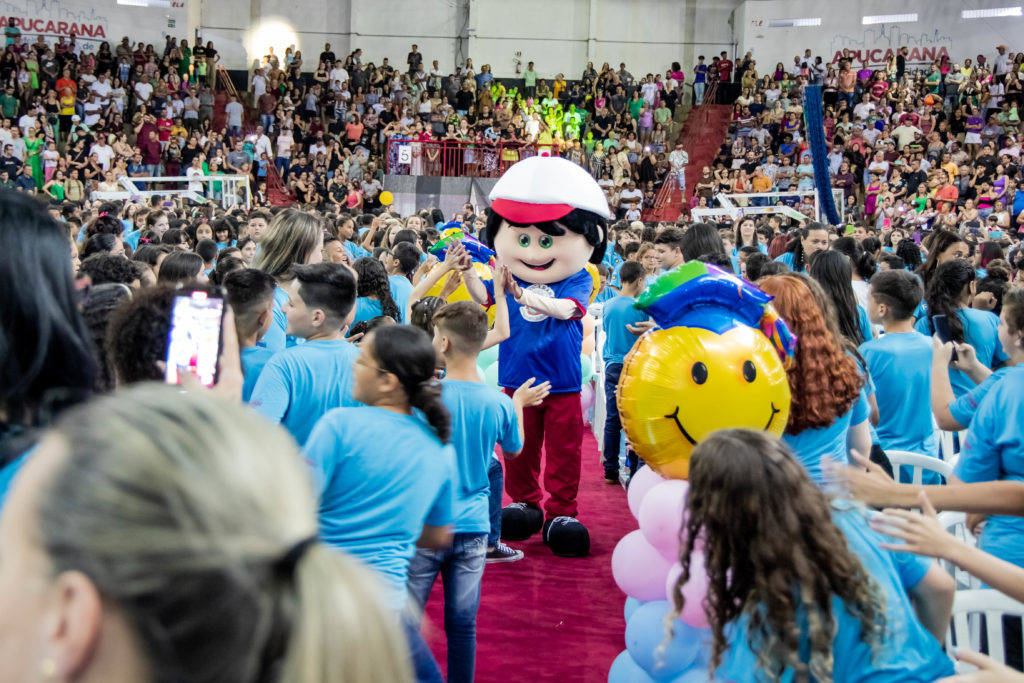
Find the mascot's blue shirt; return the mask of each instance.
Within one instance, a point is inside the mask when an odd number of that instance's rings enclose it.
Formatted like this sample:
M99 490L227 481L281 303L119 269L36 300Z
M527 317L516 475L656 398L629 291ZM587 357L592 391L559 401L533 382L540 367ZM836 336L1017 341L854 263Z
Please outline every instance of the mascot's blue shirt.
M583 334L582 322L578 319L560 320L520 305L510 294L506 293L510 323L510 338L499 345L499 386L515 389L531 377L535 377L537 382L551 381L551 393L572 393L581 391L581 353ZM534 284L515 278L521 287L535 294L560 299L571 299L577 303L582 314L586 309L593 286L593 278L585 269L561 281L548 284ZM493 285L491 281L484 281L489 293L493 298Z

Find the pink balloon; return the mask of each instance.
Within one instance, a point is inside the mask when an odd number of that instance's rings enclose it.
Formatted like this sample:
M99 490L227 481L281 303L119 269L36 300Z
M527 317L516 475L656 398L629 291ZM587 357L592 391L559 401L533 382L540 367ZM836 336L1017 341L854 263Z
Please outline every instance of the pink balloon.
M654 486L666 480L649 467L641 467L630 480L627 496L628 505L631 512L635 518L639 518L639 513L641 501Z
M684 622L690 626L697 628L709 628L710 624L702 602L706 596L708 580L705 568L705 559L703 554L695 552L691 555L690 571L691 575L689 581L681 588L685 603L679 617ZM671 566L666 576L665 588L666 596L670 604L674 605L675 595L675 585L683 569L678 562Z
M592 407L595 401L595 390L592 383L587 383L581 387L581 407L584 414ZM587 417L584 415L584 421Z
M614 580L621 590L629 596L644 602L661 599L664 594L664 587L671 564L652 546L647 542L639 530L635 530L622 538L614 549L612 557L612 569Z
M647 540L669 561L678 561L680 540L680 530L682 526L688 483L682 480L666 480L651 488L641 502L638 518L641 530Z

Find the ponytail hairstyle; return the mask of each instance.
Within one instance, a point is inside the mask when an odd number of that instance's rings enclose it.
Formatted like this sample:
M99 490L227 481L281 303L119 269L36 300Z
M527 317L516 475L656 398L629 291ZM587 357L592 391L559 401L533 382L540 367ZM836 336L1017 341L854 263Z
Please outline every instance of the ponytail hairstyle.
M938 267L938 257L954 244L965 242L957 234L948 230L935 230L926 241L924 245L929 253L927 259L918 271L921 276L927 290Z
M799 273L805 271L807 266L805 253L801 242L808 237L810 232L818 230L829 232L829 227L819 222L809 222L803 227L799 229L786 247L785 251L793 253L793 263L792 270Z
M808 271L811 277L816 280L833 303L841 334L858 346L864 341L860 330L858 304L852 286L852 271L849 259L837 251L822 251L813 256Z
M956 259L938 266L926 291L926 300L928 308L928 324L930 333L934 333L933 316L941 314L946 316L954 342L965 343L965 333L963 323L958 314L963 307L963 292L976 278L975 268L965 259Z
M904 238L898 244L895 251L896 255L900 257L904 263L906 268L914 272L921 268L922 260L920 248L912 238Z
M382 369L395 375L406 392L411 406L421 411L435 431L441 443L446 444L451 440L451 417L441 398L441 384L434 379L437 357L431 339L422 329L408 325L391 325L378 328L372 334L372 354Z
M377 298L380 302L383 315L393 318L397 322L401 321L402 316L391 294L390 283L385 268L381 262L373 258L363 257L355 261L353 267L357 274L357 297Z
M411 682L407 650L396 619L378 600L377 578L348 557L317 542L316 502L294 443L283 430L260 419L244 407L201 392L182 394L174 388L153 382L68 410L35 455L52 463L34 500L38 542L56 577L69 571L83 574L103 598L103 609L122 613L147 669L155 672L155 681L217 681L340 683ZM244 476L240 476L231 454L248 453ZM339 636L346 641L346 648L335 647Z
M877 270L877 264L870 250L864 245L852 237L841 237L830 244L830 249L840 252L849 258L852 271L865 281L869 281L871 277ZM871 240L873 248L880 248L880 242L875 238L865 238L864 244Z

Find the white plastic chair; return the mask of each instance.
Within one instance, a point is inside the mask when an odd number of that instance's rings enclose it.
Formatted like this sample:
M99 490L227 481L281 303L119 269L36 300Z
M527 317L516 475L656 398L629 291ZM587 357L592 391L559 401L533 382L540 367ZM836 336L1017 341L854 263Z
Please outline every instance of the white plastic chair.
M976 539L967 528L966 521L967 513L954 511L945 511L938 513L939 521L943 528L962 542L972 547L976 545ZM954 563L939 559L939 564L955 579L957 590L962 590L980 588L981 582L966 571L958 568Z
M975 615L983 615L989 656L999 662L1005 664L1002 616L1024 617L1024 604L992 589L960 590L955 595L952 613L952 623L946 637L946 649L950 654L955 646L958 650L971 649L976 651L980 649L981 621ZM958 663L957 668L962 673L973 671L975 667L966 667L962 671Z
M936 428L936 435L940 444L940 451L942 459L954 467L959 457L967 434L967 430L956 432L940 430ZM958 447L954 442L954 435L957 439Z
M894 473L899 481L899 466L907 466L912 468L912 484L921 486L924 470L937 473L947 480L953 475L952 465L935 457L904 451L893 450L884 452L893 466Z

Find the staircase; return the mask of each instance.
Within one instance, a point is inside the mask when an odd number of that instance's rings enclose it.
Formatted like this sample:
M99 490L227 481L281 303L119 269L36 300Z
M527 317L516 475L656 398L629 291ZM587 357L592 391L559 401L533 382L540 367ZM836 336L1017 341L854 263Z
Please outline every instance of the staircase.
M686 168L686 195L678 189L678 184L671 178L666 180L653 207L647 210L641 218L645 221L657 221L674 222L689 202L694 192L694 186L701 176L703 167L711 165L726 137L732 114L732 106L712 104L715 100L715 88L713 87L706 92L701 105L692 109L684 122L677 141L681 140L689 158L689 162Z

